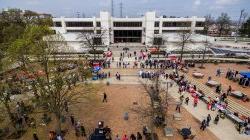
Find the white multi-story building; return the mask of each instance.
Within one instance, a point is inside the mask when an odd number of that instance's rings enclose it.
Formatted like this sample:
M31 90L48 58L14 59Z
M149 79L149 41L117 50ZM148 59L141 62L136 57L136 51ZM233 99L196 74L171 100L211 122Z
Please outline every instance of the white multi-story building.
M54 27L53 25L52 29L58 33L65 34L81 32L90 32L99 34L103 31L100 30L107 30L103 36L106 38L102 40L104 45L109 45L113 43L123 43L127 42L132 43L141 43L146 45L150 45L150 41L151 43L155 35L161 35L165 33L187 31L196 32L203 31L204 27L205 18L199 18L194 16L192 17L185 17L171 18L173 17L168 18L164 16L156 17L156 12L147 12L144 16L136 18L129 18L127 17L123 18L119 18L110 16L109 12L100 11L100 17L84 18L67 18L63 17L57 18L53 18Z

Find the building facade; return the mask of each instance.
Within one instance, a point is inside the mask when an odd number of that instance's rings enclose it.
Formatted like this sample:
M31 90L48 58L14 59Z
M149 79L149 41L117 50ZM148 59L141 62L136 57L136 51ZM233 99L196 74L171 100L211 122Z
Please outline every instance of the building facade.
M205 18L199 18L194 16L192 17L168 18L164 16L156 17L156 12L147 12L144 16L136 18L129 18L127 17L123 18L119 18L110 16L109 12L100 11L100 17L86 18L67 18L63 17L57 18L53 18L54 27L53 25L52 29L57 33L66 34L68 33L87 32L98 34L102 33L103 30L107 30L104 32L102 41L104 45L109 45L113 43L141 43L147 45L151 44L152 40L155 36L164 34L165 33L186 31L197 32L204 30L204 26Z

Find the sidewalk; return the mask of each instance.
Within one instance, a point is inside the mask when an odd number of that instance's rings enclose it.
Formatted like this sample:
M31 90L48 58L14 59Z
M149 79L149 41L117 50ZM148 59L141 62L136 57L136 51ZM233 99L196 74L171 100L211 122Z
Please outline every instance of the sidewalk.
M250 138L250 136L243 134L239 134L239 132L237 131L233 122L228 119L227 118L223 119L220 118L218 125L215 125L213 122L214 119L217 114L217 111L212 111L207 110L207 106L203 101L199 100L198 105L195 109L193 106L193 97L188 93L184 93L184 98L188 97L190 98L189 105L183 104L182 106L196 118L200 121L201 121L209 114L211 115L212 119L209 127L207 127L210 131L216 135L219 139L224 140L249 140ZM179 101L179 96L180 96L178 92L178 87L175 83L174 86L170 88L169 89L169 95L173 97L176 101Z

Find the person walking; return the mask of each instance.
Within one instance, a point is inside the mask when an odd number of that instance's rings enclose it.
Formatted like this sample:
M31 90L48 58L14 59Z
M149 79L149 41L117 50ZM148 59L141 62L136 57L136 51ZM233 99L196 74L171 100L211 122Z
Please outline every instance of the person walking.
M176 110L177 111L180 113L180 111L181 103L177 103Z
M107 102L107 95L104 91L103 96L103 102Z
M219 121L219 116L218 114L215 118L214 123L217 125Z
M212 115L208 114L206 122L207 124L208 127L211 120L211 116Z
M205 119L204 119L201 124L201 125L200 129L204 131L206 127L207 124Z
M181 95L180 98L180 103L182 104L184 99L184 95Z

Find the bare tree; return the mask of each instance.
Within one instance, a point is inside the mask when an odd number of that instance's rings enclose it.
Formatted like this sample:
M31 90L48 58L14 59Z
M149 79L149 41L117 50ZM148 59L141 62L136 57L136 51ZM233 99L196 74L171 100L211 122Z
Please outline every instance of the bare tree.
M230 18L227 13L221 13L221 15L217 18L217 22L216 20L219 30L219 36L221 36L223 32L226 33L228 32L230 27L229 27L231 22L230 19Z
M183 30L179 33L178 34L180 40L180 44L178 45L181 45L181 51L180 54L181 52L180 58L180 62L182 62L183 57L184 49L187 43L192 42L191 39L192 33L188 30Z
M165 45L168 41L168 39L166 38L163 37L165 36L155 35L156 36L152 37L147 36L147 38L151 38L150 39L149 43L153 45L151 46L156 48L156 52L155 52L158 56L158 60L159 58L162 50L165 46Z
M208 35L208 31L210 26L214 24L215 22L214 18L210 15L212 14L209 14L205 16L204 30L204 34L207 35Z
M104 46L103 44L103 40L107 37L106 34L110 31L105 29L99 29L101 30L97 30L97 33L93 32L80 32L77 38L81 40L81 43L83 48L88 48L89 50L90 48L89 53L93 53L94 55L94 60L96 60L96 57L97 49Z

